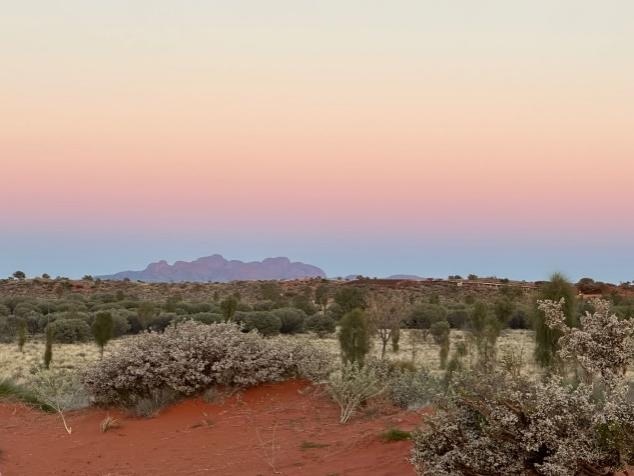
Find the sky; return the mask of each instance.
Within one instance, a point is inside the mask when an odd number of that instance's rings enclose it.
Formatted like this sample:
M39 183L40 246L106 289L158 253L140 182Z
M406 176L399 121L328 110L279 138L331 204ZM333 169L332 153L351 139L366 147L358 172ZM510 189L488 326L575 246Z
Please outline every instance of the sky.
M254 260L279 255L321 266L329 276L411 274L440 277L468 273L533 280L561 270L574 280L584 276L615 282L634 280L634 86L634 1L536 0L446 0L337 1L279 0L139 0L133 1L23 0L2 5L0 34L0 277L20 269L31 275L46 273L74 277L144 268L150 261L189 259L219 253L230 259Z

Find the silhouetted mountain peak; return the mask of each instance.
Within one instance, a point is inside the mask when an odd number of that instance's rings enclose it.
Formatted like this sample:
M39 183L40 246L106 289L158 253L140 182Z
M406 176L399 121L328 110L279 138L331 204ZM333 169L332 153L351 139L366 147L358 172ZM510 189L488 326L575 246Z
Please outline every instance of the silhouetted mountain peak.
M150 282L175 282L188 281L197 282L218 281L223 282L239 280L279 280L318 277L325 277L324 271L315 266L299 262L292 262L286 257L279 257L267 258L262 261L248 262L237 260L228 261L221 255L216 254L199 258L190 262L184 261L177 261L171 265L164 260L149 264L143 271L125 271L110 275L100 277L104 279L120 280L124 279L139 280Z

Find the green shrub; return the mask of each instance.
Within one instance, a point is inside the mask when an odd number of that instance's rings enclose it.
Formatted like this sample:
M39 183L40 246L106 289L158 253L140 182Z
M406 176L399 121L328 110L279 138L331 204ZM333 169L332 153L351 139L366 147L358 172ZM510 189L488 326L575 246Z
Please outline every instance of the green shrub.
M102 311L111 311L119 309L123 309L123 307L120 303L114 302L110 302L106 303L102 303L91 306L91 311L95 312Z
M10 343L14 341L16 337L18 328L18 319L14 316L0 316L0 342L6 343Z
M321 337L334 333L336 329L336 323L334 319L327 315L316 314L307 318L305 328L310 331L314 332Z
M113 320L113 337L119 337L126 334L130 331L131 327L129 321L129 316L134 314L129 311L121 309L123 310L115 310L111 311L112 316Z
M531 322L528 313L521 309L516 309L513 313L511 317L508 322L508 327L511 329L531 329Z
M54 336L55 341L61 343L72 343L85 342L91 340L91 331L89 326L85 321L77 319L59 319L52 322L46 327L50 329Z
M312 302L310 294L306 293L302 293L294 296L291 300L291 307L302 311L306 315L311 315L318 311Z
M21 302L15 307L14 312L16 316L22 317L33 312L39 312L39 308L35 302Z
M264 300L266 301L259 301L253 304L253 310L256 311L270 311L277 308L277 303L274 302L269 300Z
M238 322L242 323L246 331L256 330L264 336L270 336L279 334L282 324L280 317L272 312L256 311L252 311L250 312L240 313Z
M156 316L149 322L148 329L161 332L165 330L169 325L177 320L179 316L175 313L170 313L162 312Z
M291 308L282 308L272 311L272 314L278 316L281 322L280 332L284 334L291 334L300 333L304 331L306 316L305 312L299 309Z
M43 327L40 326L40 321L43 317L41 313L36 312L32 312L22 317L22 319L26 324L28 333L35 334L43 332Z
M447 321L452 329L463 329L467 323L469 315L467 311L463 309L455 309L457 310L452 310L447 313Z
M411 312L407 321L407 327L421 329L430 329L433 323L440 321L445 321L447 316L447 311L443 306L436 304L421 303L414 307Z
M211 324L223 322L223 317L220 313L204 312L192 314L186 317L192 320L206 324Z

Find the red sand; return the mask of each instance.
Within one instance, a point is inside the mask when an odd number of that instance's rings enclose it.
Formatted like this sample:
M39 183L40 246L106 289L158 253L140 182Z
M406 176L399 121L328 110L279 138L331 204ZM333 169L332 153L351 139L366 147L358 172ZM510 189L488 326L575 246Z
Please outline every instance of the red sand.
M417 413L399 411L392 408L372 406L345 425L338 424L338 407L320 390L299 380L252 388L217 404L209 404L199 399L186 400L162 411L159 416L149 419L134 418L115 410L109 413L120 420L121 427L102 434L98 426L108 412L98 408L68 414L68 419L73 429L72 435L66 434L57 415L43 414L20 405L0 404L0 476L79 475L120 476L145 475L318 475L322 476L367 475L414 475L413 467L407 462L411 442L384 442L379 434L392 427L410 430L421 420Z

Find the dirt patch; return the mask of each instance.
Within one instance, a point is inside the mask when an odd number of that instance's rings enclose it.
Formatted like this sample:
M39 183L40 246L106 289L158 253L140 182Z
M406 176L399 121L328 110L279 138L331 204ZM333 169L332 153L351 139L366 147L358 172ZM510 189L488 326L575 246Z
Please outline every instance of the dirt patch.
M410 441L384 442L380 433L394 427L411 431L421 419L417 413L398 411L391 407L371 406L345 426L338 423L338 409L322 391L300 380L281 383L259 386L216 403L207 403L200 399L186 400L166 409L154 419L138 419L117 411L94 409L71 413L68 418L73 430L72 435L66 435L56 415L42 414L20 405L0 404L0 473L4 476L41 475L96 475L105 476L214 474L219 475L414 475L413 469L407 460L411 446ZM108 413L118 419L121 426L102 434L99 424Z

